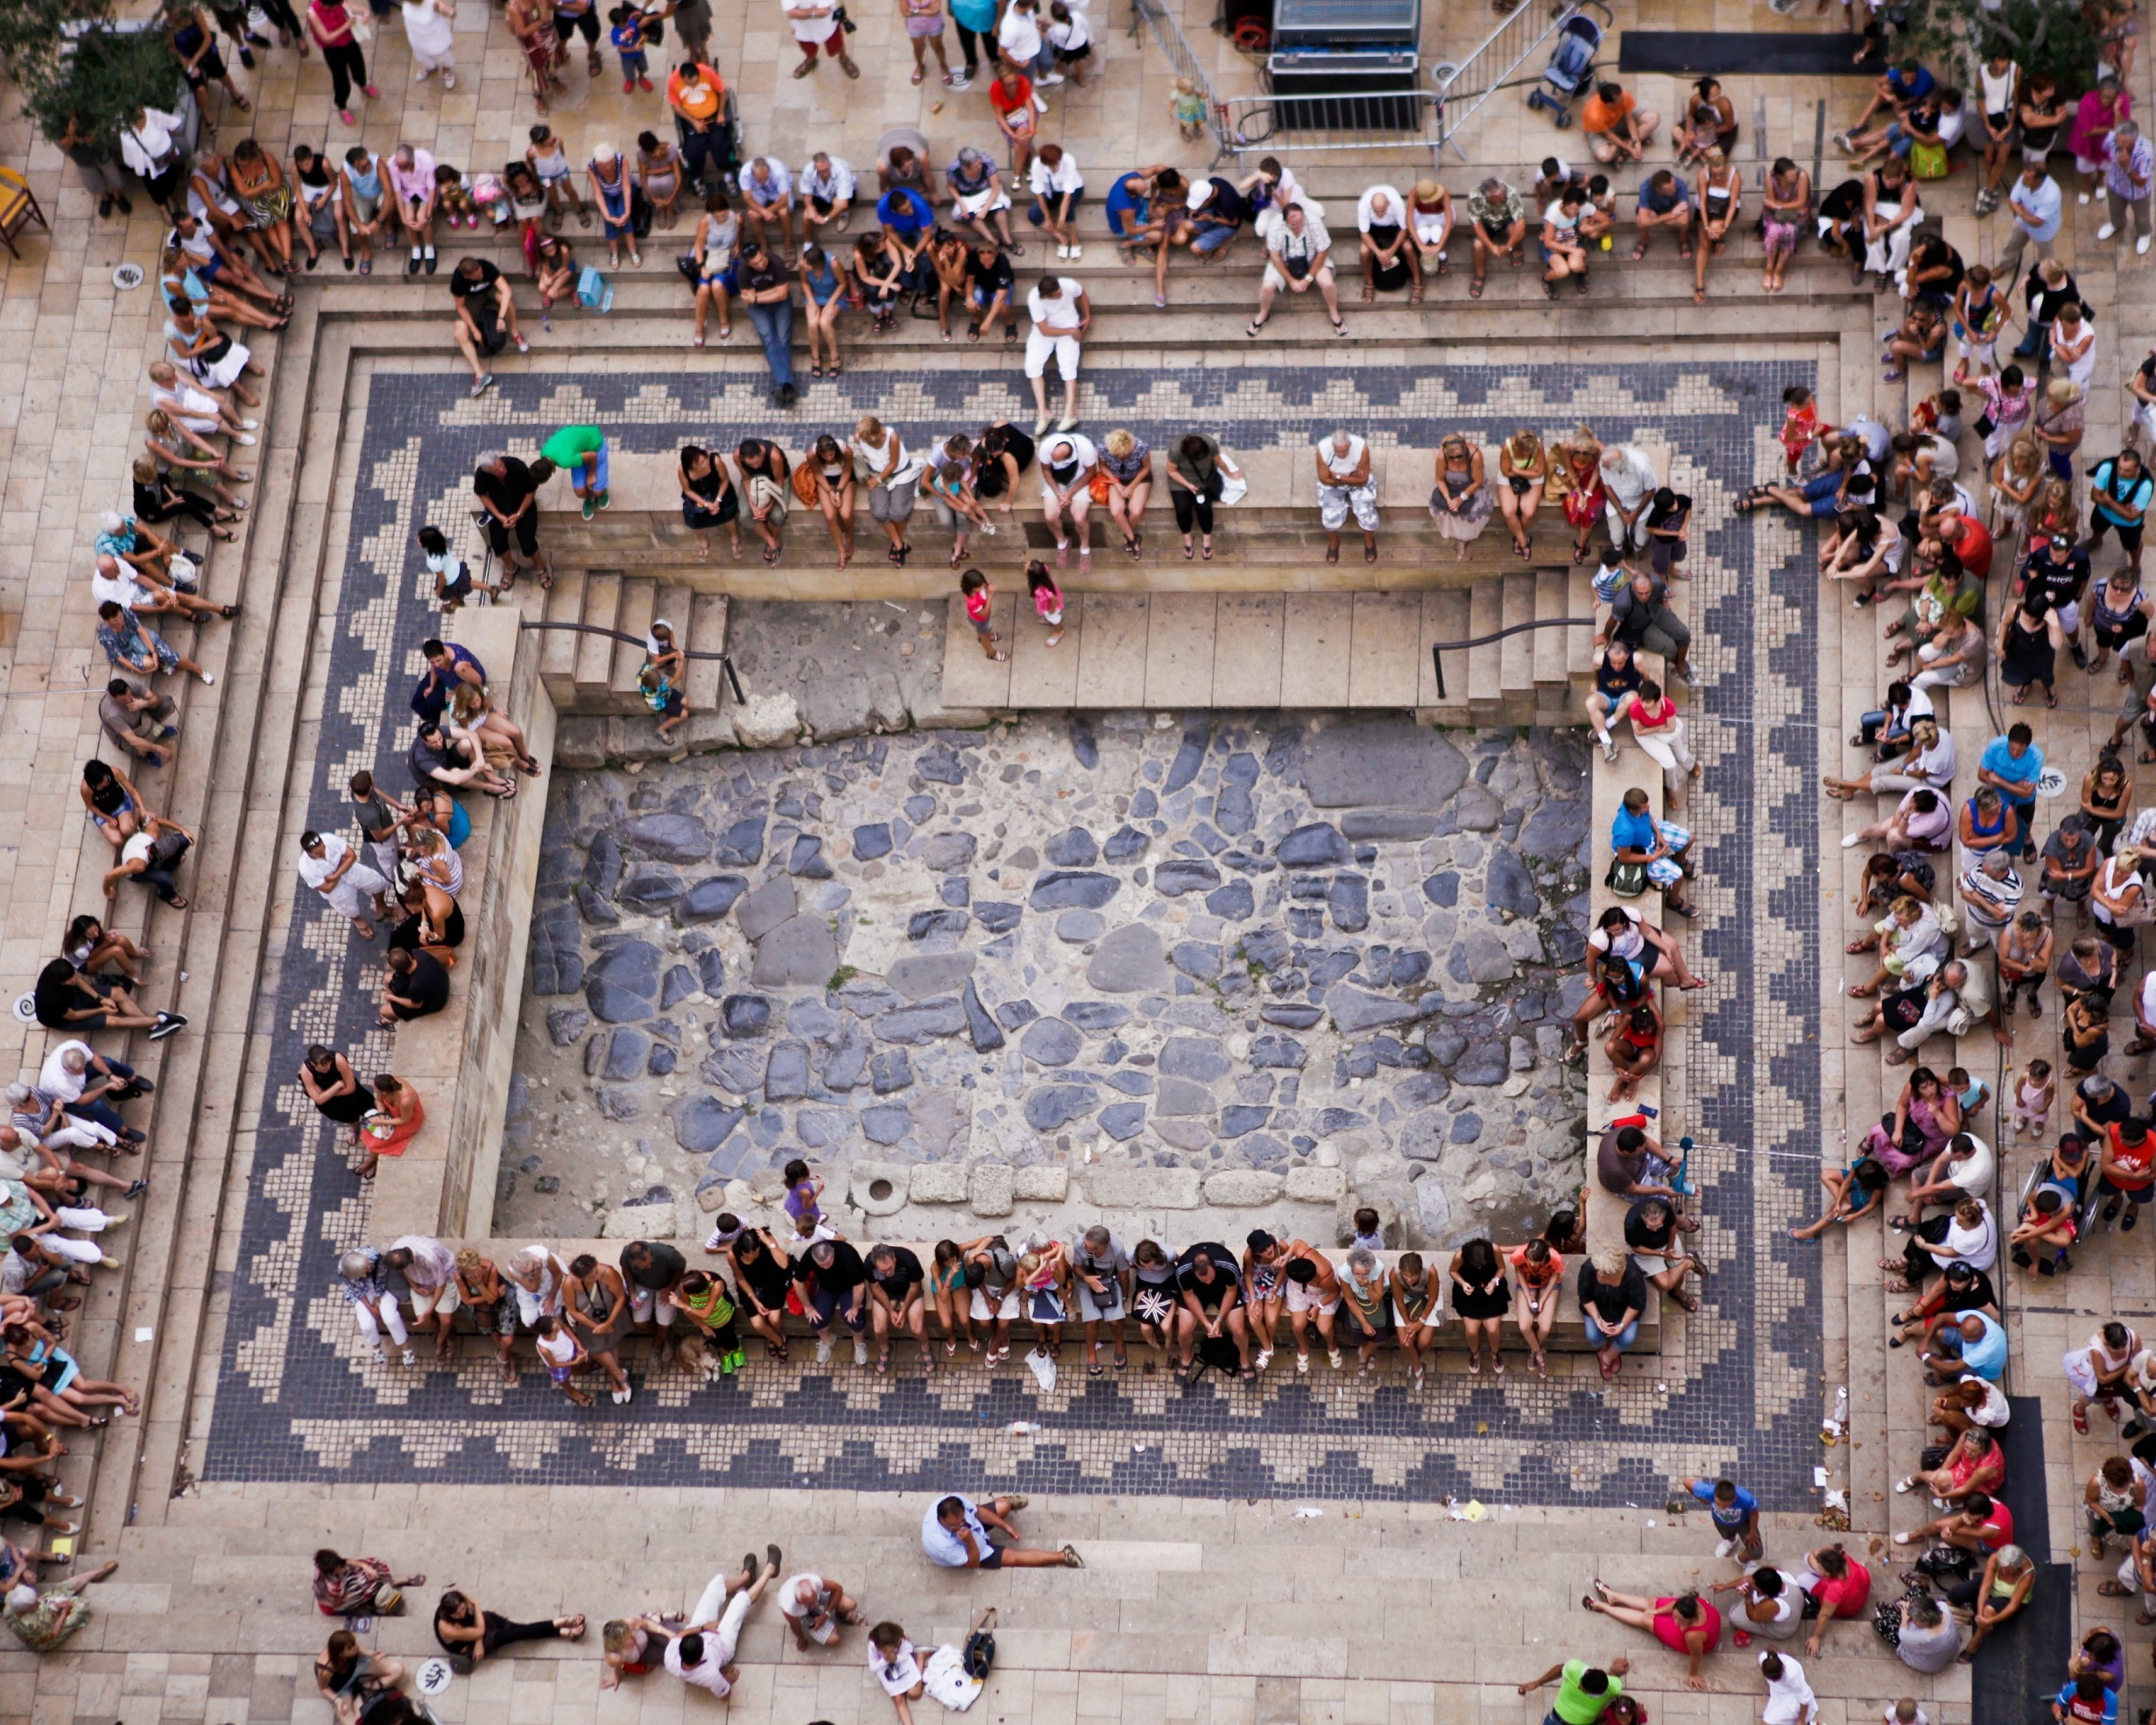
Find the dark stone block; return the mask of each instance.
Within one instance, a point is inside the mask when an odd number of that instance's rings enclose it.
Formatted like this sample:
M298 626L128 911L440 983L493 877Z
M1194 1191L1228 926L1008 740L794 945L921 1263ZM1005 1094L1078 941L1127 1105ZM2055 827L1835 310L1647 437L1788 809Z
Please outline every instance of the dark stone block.
M1208 913L1224 919L1237 920L1247 919L1255 912L1253 889L1247 881L1237 881L1226 884L1207 896L1205 903Z
M1023 914L1023 908L1017 904L989 901L983 901L972 906L973 915L983 929L993 935L1007 933L1018 926Z
M853 853L856 861L863 862L878 859L889 854L893 848L891 830L888 823L876 823L856 827L853 831Z
M720 875L707 877L690 885L682 895L673 913L677 923L686 925L706 923L721 919L749 889L749 882L740 875Z
M763 859L766 820L760 814L736 820L726 829L711 852L711 860L722 868L751 868Z
M639 815L628 820L621 830L621 847L631 853L678 863L701 862L712 857L712 847L708 829L701 820L686 813L661 813Z
M722 1004L722 1017L724 1034L729 1038L748 1038L764 1034L769 1027L772 1003L764 996L751 995L735 995L725 997Z
M744 1110L708 1094L688 1097L676 1112L674 1122L675 1137L681 1150L694 1153L707 1153L716 1151L744 1118Z
M1337 828L1327 822L1317 822L1297 827L1286 835L1275 848L1274 855L1283 868L1332 867L1345 864L1350 860L1349 848Z

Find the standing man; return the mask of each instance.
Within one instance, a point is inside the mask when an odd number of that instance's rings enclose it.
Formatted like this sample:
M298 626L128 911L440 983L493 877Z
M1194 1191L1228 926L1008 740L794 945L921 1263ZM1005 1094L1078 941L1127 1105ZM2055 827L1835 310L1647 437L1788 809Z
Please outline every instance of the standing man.
M758 335L774 387L770 405L782 410L791 410L798 399L791 358L793 274L762 244L752 238L744 243L738 257L737 295Z
M2026 163L2018 182L2010 190L2009 205L2014 217L2011 231L1994 267L1994 278L2009 286L2019 278L2024 250L2033 242L2039 261L2051 258L2062 217L2062 193L2041 161Z
M961 1494L949 1494L932 1504L922 1522L922 1546L930 1561L941 1567L995 1570L1006 1567L1086 1567L1074 1548L1067 1543L1058 1551L1027 1548L1016 1543L1021 1537L1010 1517L1025 1506L1027 1498L1013 1494L980 1503ZM990 1541L990 1528L1004 1532L1013 1543L1001 1547Z
M609 447L603 431L595 425L572 425L560 427L541 447L541 458L569 474L573 492L581 500L581 516L590 521L597 510L610 507Z
M846 52L844 26L838 18L836 0L780 0L803 59L792 75L799 80L815 71L819 48L838 62L849 79L859 79L860 68Z
M2035 795L2044 768L2043 751L2033 743L2033 731L2026 722L2013 723L2005 738L1996 738L1988 744L1980 760L1978 782L1997 789L2016 821L2015 847L2024 862L2034 862L2038 854L2032 837Z
M387 916L384 898L390 882L358 860L357 854L342 837L308 830L299 838L303 855L299 869L303 882L323 898L333 910L352 921L363 940L371 940L377 932L369 915L370 905L376 916Z
M1055 427L1065 432L1074 430L1080 421L1076 412L1077 385L1082 342L1092 323L1089 301L1081 284L1073 279L1045 274L1028 297L1028 312L1032 325L1027 339L1025 368L1036 402L1035 437L1044 435L1051 425L1044 377L1050 356L1053 355L1064 384L1064 411Z
M544 588L552 587L552 574L538 550L537 490L554 469L549 462L544 473L503 452L494 452L482 458L475 472L474 492L485 511L484 529L491 552L504 561L505 575L501 586L504 592L514 583L519 553Z
M2136 255L2146 255L2151 245L2152 176L2156 173L2156 151L2133 120L2121 120L2115 125L2105 142L2103 157L2107 219L2096 232L2098 240L2108 240L2131 228L2136 234Z
M453 273L450 287L454 308L454 340L474 372L470 395L476 398L492 387L496 379L481 366L482 356L491 358L513 341L519 354L529 353L529 344L518 327L513 299L509 282L496 265L482 258L469 256L461 260Z
M1757 1496L1728 1478L1710 1482L1702 1478L1687 1478L1681 1482L1683 1490L1709 1508L1711 1521L1720 1537L1715 1553L1719 1558L1735 1557L1746 1565L1758 1564L1765 1555L1763 1539L1758 1523Z

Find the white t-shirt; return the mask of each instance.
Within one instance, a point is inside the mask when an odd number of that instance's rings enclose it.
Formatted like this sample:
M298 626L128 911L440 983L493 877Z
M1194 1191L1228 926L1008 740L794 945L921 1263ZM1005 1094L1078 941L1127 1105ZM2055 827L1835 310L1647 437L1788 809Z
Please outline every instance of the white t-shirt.
M890 1696L907 1695L923 1676L911 1640L901 1640L895 1657L888 1660L872 1643L868 1649L868 1666Z
M1995 1154L1989 1144L1971 1134L1965 1134L1975 1147L1973 1153L1956 1165L1942 1170L1946 1178L1970 1197L1983 1199L1987 1195L1993 1182L1996 1168Z
M805 18L786 18L797 42L821 44L828 40L836 27L832 15L835 8L835 0L780 0L782 14L803 7L814 9L814 15Z
M91 582L94 597L100 604L109 600L131 610L149 601L153 596L138 583L130 567L122 562L117 574L108 576L100 569L94 569Z
M855 458L856 472L865 482L898 486L919 480L926 467L919 456L906 448L896 430L886 426L883 441L874 445L857 436L849 440L849 447ZM895 445L898 454L898 464L888 481L878 481L877 477L891 461Z
M1568 212L1561 200L1551 201L1545 208L1542 218L1545 226L1554 230L1560 241L1575 240L1578 222L1584 209L1583 206ZM1627 507L1632 506L1628 501Z
M81 1074L71 1072L64 1064L64 1057L73 1051L79 1051L88 1061L94 1052L85 1041L70 1040L62 1043L49 1053L41 1067L37 1088L47 1098L65 1103L72 1102L81 1097L93 1075L94 1069L87 1064Z
M1406 221L1406 201L1398 189L1389 185L1380 184L1365 190L1358 200L1356 209L1356 226L1361 233L1369 234L1375 221L1381 225L1398 228L1405 225ZM1381 217L1375 212L1375 202L1381 194L1387 200L1386 209Z
M138 830L126 840L121 849L120 856L122 862L148 862L155 841L148 832Z
M1365 440L1351 432L1349 435L1349 447L1344 454L1337 450L1334 439L1328 435L1315 446L1319 458L1336 483L1343 482L1360 464L1365 447Z
M800 1588L804 1582L815 1584L819 1596L828 1591L820 1576L806 1572L788 1578L779 1589L779 1603L781 1613L792 1618L804 1618L814 1607L814 1602L805 1603L799 1597Z
M731 1685L723 1674L722 1664L713 1656L718 1644L715 1633L705 1630L702 1637L705 1649L704 1658L696 1666L685 1668L680 1651L680 1637L670 1640L662 1657L664 1667L685 1682L704 1687L715 1696L722 1699L730 1694Z
M1039 460L1044 481L1048 477L1051 465L1064 466L1074 460L1078 473L1084 473L1098 466L1098 453L1096 446L1089 439L1080 433L1052 434L1039 445ZM1073 454L1057 460L1057 453L1066 442L1071 446Z
M1052 169L1039 155L1035 155L1030 165L1030 185L1035 196L1046 199L1082 190L1083 181L1074 158L1066 150L1060 162Z
M819 171L812 159L801 171L798 180L798 187L805 197L821 198L835 203L851 201L856 194L856 180L855 172L844 159L829 155L828 173Z
M1075 332L1083 320L1077 302L1082 285L1071 278L1059 277L1060 296L1052 299L1044 298L1038 286L1029 292L1027 305L1030 319L1053 332Z
M1091 40L1089 23L1084 11L1073 8L1068 24L1052 20L1045 29L1047 41L1060 51L1069 53L1089 45Z
M1042 39L1038 24L1038 13L1022 12L1015 4L1006 8L997 30L997 44L1008 58L1023 65L1030 63L1039 56L1042 46Z
M783 163L767 155L752 158L739 171L738 182L743 197L762 203L775 203L790 193L793 184L792 176ZM767 180L758 177L756 171L759 165L768 169L770 177Z

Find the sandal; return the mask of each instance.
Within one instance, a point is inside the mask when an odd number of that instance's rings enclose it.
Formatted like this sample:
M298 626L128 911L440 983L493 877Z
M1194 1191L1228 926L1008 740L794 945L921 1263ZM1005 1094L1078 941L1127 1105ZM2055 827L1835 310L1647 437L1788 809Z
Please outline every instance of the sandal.
M1479 299L1483 296L1484 282L1480 277L1470 280L1469 295L1471 299Z
M1255 319L1246 325L1245 331L1246 336L1255 338L1269 320L1269 316L1265 319Z

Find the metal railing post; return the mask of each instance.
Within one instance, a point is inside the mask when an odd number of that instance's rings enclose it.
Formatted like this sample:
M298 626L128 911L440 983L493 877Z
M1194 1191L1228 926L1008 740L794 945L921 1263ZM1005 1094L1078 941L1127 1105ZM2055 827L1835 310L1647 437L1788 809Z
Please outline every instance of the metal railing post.
M1467 650L1497 642L1518 633L1548 627L1594 627L1596 620L1592 616L1576 617L1568 616L1525 622L1505 627L1487 634L1462 640L1434 643L1431 648L1437 697L1441 703L1448 698L1441 659L1443 652Z

